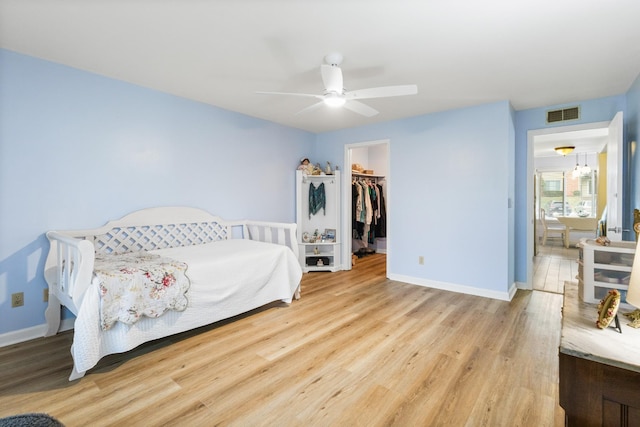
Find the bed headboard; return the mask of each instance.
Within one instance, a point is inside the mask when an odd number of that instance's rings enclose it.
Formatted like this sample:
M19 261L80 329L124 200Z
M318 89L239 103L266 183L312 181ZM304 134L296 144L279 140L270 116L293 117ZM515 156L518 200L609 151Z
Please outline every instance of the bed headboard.
M241 220L243 221L227 221L202 209L187 207L154 207L133 212L119 219L111 221L100 227L93 229L63 231L62 233L70 237L86 240L92 243L96 254L123 253L197 245L235 238L244 238L285 245L291 248L297 257L298 253L295 222L291 224Z
M67 233L79 238L83 238L92 242L97 254L121 253L142 251L195 245L213 242L231 238L231 228L234 224L200 209L184 207L160 207L140 210L127 215L117 220L111 221L99 228L86 230L75 230Z

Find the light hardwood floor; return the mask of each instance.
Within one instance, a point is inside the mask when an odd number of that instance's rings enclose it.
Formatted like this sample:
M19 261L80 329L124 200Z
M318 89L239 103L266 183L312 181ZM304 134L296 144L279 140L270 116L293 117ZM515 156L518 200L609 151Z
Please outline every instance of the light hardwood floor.
M113 425L140 426L204 426L223 425L254 426L562 426L564 413L558 405L558 350L562 296L551 292L518 291L513 301L507 302L431 289L385 279L385 255L362 257L351 272L309 273L303 277L302 299L288 306L278 304L226 322L145 345L126 354L109 356L79 381L67 382L71 367L69 332L0 349L0 416L33 411L50 413L69 427Z
M575 246L567 248L564 247L561 240L548 239L545 246L538 244L538 254L534 259L533 289L543 291L563 294L564 290L564 284L566 281L577 282L576 276L578 275L578 250Z

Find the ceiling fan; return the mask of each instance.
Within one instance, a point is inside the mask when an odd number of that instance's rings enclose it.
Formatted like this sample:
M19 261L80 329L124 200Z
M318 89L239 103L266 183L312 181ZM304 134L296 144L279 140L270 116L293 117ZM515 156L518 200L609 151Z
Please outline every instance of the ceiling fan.
M256 92L262 94L285 95L307 97L319 99L320 101L301 110L296 115L316 109L323 105L334 107L344 107L356 113L369 117L376 115L378 111L358 100L367 99L411 95L417 94L417 85L411 85L388 86L348 91L343 87L343 80L342 71L339 66L344 57L339 53L332 53L325 56L325 60L326 64L322 64L320 70L325 89L323 94L288 93L284 92Z

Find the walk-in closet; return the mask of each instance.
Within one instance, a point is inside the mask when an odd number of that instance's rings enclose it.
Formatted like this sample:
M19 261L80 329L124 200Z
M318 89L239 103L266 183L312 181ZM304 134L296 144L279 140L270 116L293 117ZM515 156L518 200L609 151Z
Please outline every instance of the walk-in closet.
M350 187L351 197L350 212L351 250L353 262L357 263L357 259L376 253L387 254L388 224L387 218L388 212L388 142L386 142L366 144L350 148L351 170L351 183Z

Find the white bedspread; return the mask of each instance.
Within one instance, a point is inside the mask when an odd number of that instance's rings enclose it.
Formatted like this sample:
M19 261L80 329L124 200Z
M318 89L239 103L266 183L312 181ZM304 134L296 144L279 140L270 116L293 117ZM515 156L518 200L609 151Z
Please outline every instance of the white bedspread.
M185 262L189 265L187 274L191 282L191 286L187 294L189 302L187 309L181 312L169 311L158 318L143 318L130 326L119 322L106 332L101 329L99 307L100 301L98 283L92 283L86 292L75 323L74 341L72 351L78 372L83 372L93 367L105 355L130 350L145 342L199 327L240 314L274 301L281 300L289 303L298 287L302 274L302 270L294 253L286 246L241 239L231 239L208 244L152 251L157 254Z

